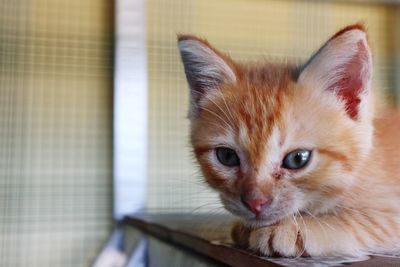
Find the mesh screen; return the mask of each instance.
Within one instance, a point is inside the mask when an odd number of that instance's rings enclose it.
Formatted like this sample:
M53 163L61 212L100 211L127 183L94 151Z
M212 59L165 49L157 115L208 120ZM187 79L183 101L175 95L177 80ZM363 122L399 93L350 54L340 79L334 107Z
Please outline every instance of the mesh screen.
M0 5L0 266L88 266L109 234L111 225L111 197L112 168L111 164L112 118L112 2L104 0L1 0Z
M112 171L112 94L113 2L104 0L1 0L0 5L0 266L88 266L107 236L111 227ZM272 57L305 58L342 25L364 20L369 28L374 53L375 69L374 86L379 107L385 106L391 84L390 45L391 34L387 27L394 15L391 7L383 5L324 1L194 0L147 0L147 30L149 89L149 106L148 209L171 212L219 212L220 208L216 196L205 185L191 155L188 134L189 123L186 118L188 102L188 89L176 46L176 33L191 33L206 37L219 49L230 52L233 58L241 60L255 59L262 55Z
M176 33L190 33L205 37L218 48L231 54L234 59L243 60L255 59L263 55L272 58L298 58L305 59L337 30L347 24L364 21L369 29L374 55L375 72L374 89L377 95L377 105L383 107L390 85L390 66L388 49L390 34L387 28L391 15L389 6L375 4L347 3L343 1L292 1L198 0L193 1L177 0L171 1L149 0L147 5L148 11L147 26L148 34L149 98L149 160L148 205L149 209L174 212L179 211L187 211L194 212L219 210L219 205L215 198L215 194L204 188L201 176L191 157L188 135L189 122L186 118L188 106L188 89L176 45Z

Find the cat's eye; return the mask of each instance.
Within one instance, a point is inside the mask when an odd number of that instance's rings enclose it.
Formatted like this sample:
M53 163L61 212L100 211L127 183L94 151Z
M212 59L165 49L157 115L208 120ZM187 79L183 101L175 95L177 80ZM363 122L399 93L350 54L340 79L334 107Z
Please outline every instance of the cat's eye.
M287 154L284 158L282 163L282 167L288 169L299 169L305 167L309 161L311 157L311 152L310 150L302 149L297 149Z
M225 147L217 147L216 150L216 155L219 162L224 165L230 167L239 166L240 164L240 160L236 152L232 149Z

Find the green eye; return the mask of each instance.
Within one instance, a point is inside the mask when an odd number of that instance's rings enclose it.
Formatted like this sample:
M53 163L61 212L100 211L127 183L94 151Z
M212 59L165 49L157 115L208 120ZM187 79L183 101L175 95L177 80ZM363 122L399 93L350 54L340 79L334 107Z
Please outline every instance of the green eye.
M236 152L232 149L225 147L220 147L216 148L216 155L220 163L226 166L230 167L239 166L240 164L240 160Z
M301 149L297 149L287 154L284 158L282 163L282 167L288 169L299 169L305 167L309 161L311 156L311 151L309 150Z

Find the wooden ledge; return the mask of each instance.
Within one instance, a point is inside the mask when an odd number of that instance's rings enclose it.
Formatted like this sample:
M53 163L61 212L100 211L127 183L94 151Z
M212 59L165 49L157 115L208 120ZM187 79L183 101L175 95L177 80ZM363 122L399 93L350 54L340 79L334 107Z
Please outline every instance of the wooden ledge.
M265 267L274 266L338 266L343 264L360 267L365 266L400 266L400 258L394 257L372 256L361 258L342 257L340 258L302 258L292 259L259 257L250 252L236 248L232 245L230 237L230 229L235 219L229 215L212 215L204 214L200 215L182 214L145 214L143 213L130 216L124 219L123 223L134 227L146 233L170 243L187 248L202 255L210 258L224 264L231 266L249 266L256 267L261 266Z

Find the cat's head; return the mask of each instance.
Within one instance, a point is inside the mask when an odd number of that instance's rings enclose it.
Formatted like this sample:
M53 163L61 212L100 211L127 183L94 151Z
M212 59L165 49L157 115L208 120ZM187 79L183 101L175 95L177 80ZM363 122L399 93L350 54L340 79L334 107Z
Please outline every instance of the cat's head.
M190 90L190 100L191 140L196 158L209 185L218 191L225 207L234 214L256 224L269 224L298 212L323 212L332 208L340 197L351 188L355 178L353 174L372 147L372 104L370 88L372 69L371 54L364 27L360 25L352 25L338 32L323 45L306 63L300 66L263 62L243 64L235 62L227 55L216 50L205 40L193 36L179 35L178 44Z

